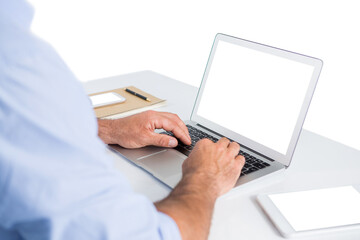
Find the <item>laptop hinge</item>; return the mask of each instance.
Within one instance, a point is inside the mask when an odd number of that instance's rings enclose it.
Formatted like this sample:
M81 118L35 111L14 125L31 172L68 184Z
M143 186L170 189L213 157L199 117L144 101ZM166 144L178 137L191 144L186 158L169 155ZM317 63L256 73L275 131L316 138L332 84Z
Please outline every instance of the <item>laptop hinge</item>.
M247 149L249 151L253 152L258 155L260 155L260 156L265 158L270 161L274 162L275 160L268 157L248 147L244 145L240 144L241 147ZM204 126L200 124L196 123L196 125L220 137L226 137L222 135ZM231 141L235 141L233 140L229 138L227 138Z

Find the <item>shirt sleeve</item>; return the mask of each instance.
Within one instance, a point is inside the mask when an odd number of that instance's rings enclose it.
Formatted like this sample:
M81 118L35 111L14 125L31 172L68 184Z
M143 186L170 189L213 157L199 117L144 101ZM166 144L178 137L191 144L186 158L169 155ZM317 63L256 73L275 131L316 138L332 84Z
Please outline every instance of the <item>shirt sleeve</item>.
M7 177L7 185L2 193L0 219L2 228L14 231L24 239L152 239L181 239L177 225L169 216L157 211L152 202L142 195L132 191L125 179L117 172L98 165L90 164L83 166L79 162L65 167L60 163L49 160L49 164L35 163L38 167L28 166L16 166Z

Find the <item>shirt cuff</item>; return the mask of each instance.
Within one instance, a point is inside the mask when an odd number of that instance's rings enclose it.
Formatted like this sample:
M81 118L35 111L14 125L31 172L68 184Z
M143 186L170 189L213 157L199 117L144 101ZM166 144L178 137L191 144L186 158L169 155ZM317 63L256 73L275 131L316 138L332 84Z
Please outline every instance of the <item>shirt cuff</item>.
M163 239L181 240L182 239L181 236L179 229L175 221L169 216L161 212L158 212L159 216L159 221L160 229L159 229L162 240Z

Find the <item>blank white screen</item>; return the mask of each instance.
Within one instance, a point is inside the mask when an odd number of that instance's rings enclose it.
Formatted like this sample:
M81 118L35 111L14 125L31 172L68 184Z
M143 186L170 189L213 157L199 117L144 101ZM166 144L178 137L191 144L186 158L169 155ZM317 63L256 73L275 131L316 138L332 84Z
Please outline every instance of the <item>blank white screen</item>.
M347 187L342 187L316 190L269 195L269 197L282 214L294 229L296 231L301 231L347 225L354 224L360 224L360 194L356 189L351 186L345 186Z
M219 41L198 109L198 115L285 155L310 81L315 67L309 65L290 60L223 41Z

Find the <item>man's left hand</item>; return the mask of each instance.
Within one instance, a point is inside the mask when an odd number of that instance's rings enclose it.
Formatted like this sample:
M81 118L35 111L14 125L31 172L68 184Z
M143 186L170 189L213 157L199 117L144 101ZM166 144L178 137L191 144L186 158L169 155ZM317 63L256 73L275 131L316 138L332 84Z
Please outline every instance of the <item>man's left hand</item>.
M128 148L138 148L151 145L165 147L176 147L178 143L177 138L187 145L191 144L191 139L187 128L183 121L175 114L163 112L147 111L138 114L123 118L114 120L104 120L98 119L99 133L99 137L107 144L118 144L123 147ZM163 129L172 132L176 138L163 134L159 134L154 132L155 129Z

